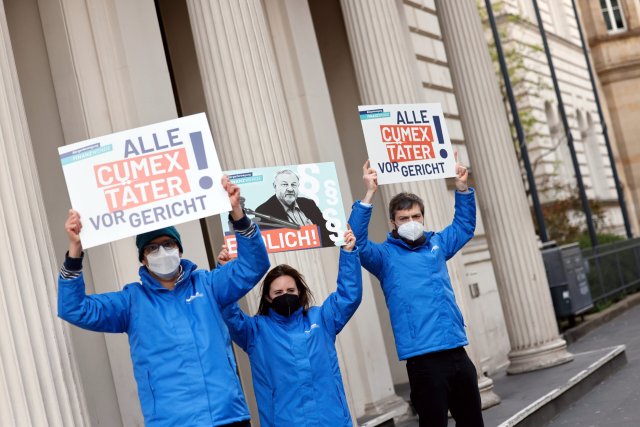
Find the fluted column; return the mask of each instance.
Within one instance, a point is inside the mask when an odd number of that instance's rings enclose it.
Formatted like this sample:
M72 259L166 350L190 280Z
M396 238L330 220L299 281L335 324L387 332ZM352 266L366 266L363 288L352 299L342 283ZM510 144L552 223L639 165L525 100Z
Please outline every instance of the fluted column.
M261 166L297 164L299 157L293 136L282 87L279 79L276 61L260 0L223 0L212 2L204 0L189 0L187 4L193 29L197 56L202 78L212 131L223 170L239 169ZM320 265L316 262L312 251L299 251L272 255L277 263L288 263L304 272L311 286L324 285L328 282ZM257 309L258 299L250 299L251 310Z
M59 144L74 142L176 117L175 103L159 28L156 22L157 13L153 2L122 2L117 0L91 1L58 0L38 2L41 19L63 135ZM144 424L137 394L128 341L124 334L88 334L70 325L78 368L75 381L84 386L84 396L93 423L120 421L125 426ZM130 238L91 248L85 252L83 271L88 293L118 292L123 284L139 280L137 272L139 267L134 240ZM193 249L202 244L202 230L197 220L178 226L187 249L187 257L202 266L206 258ZM53 212L60 208L66 214L65 198L46 207ZM65 248L67 239L64 232L57 244ZM50 178L63 180L61 172L58 177L49 171ZM63 222L50 225L61 231ZM67 191L62 185L56 189L62 194Z
M202 77L210 123L223 169L235 169L300 163L302 157L295 142L283 85L262 3L258 0L222 0L218 1L188 0L188 6L200 71ZM368 344L377 340L363 338L359 340L338 339L337 349L341 364L344 368L343 377L351 407L357 415L361 415L369 408L377 407L379 401L393 399L392 382L386 358L383 366L371 365L364 369L361 365L371 360L380 361L380 348ZM317 304L335 289L335 277L327 275L322 260L337 264L337 250L334 255L324 252L302 251L271 255L272 264L289 263L304 274L316 297ZM248 298L249 308L253 314L260 299L255 288ZM352 354L363 354L359 361ZM355 326L352 321L349 326L352 330ZM362 304L374 304L371 300Z
M415 73L415 64L408 47L409 39L398 12L398 7L395 0L341 0L345 24L353 58L362 104L399 104L424 102L418 91L418 79ZM426 228L439 231L451 222L451 214L450 197L444 180L414 182L381 186L381 194L386 206L393 196L402 191L410 191L424 199L428 210L425 214ZM447 265L458 303L464 314L468 306L463 281L464 267L460 256L453 258ZM484 408L499 403L499 398L492 390L492 380L482 375L472 344L469 353L478 369L480 390ZM473 340L473 331L468 331L469 340Z
M532 220L512 142L511 135L493 66L488 51L475 0L438 0L438 10L459 107L463 119L463 127L476 185L483 197L480 206L489 238L489 243L511 345L509 373L520 373L548 367L570 361L573 357L566 349L566 343L559 336L544 267L536 239Z
M74 382L72 372L73 361L69 358L68 339L52 311L55 306L56 278L57 272L32 150L3 4L0 2L0 237L4 253L0 259L0 322L3 326L0 335L0 426L82 426L89 423L81 396Z

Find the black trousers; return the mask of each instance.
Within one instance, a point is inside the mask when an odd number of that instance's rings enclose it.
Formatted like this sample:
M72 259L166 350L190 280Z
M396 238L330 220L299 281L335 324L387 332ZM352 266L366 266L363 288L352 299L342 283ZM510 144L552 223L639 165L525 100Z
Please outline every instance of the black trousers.
M226 424L218 427L251 427L250 421L248 419L247 421L243 421L231 423L232 424Z
M446 427L448 422L448 409L456 422L456 427L484 427L483 423L480 396L478 386L476 369L463 348L459 348L426 354L407 359L406 365L411 389L411 402L419 417L419 427Z

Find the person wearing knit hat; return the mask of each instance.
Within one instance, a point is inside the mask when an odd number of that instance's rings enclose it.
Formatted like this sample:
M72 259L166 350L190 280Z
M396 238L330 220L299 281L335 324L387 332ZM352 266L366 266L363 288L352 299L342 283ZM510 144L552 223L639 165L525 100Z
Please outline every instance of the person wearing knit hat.
M146 246L153 240L158 237L167 236L175 240L178 246L180 253L184 252L183 251L180 235L176 228L174 226L170 226L140 234L136 236L136 245L138 249L139 261L143 261L143 251Z
M136 237L140 281L128 284L120 291L86 296L82 270L83 253L80 238L82 223L78 212L70 210L65 226L69 241L69 248L58 279L58 316L76 326L98 332L127 333L140 402L146 426L166 426L170 425L248 427L250 416L237 373L230 336L221 316L222 309L239 299L255 286L270 266L266 248L258 228L244 213L240 204L240 189L224 175L221 182L231 201L230 220L236 233L237 249L241 260L211 271L200 269L191 261L183 258L182 238L174 226L143 233Z

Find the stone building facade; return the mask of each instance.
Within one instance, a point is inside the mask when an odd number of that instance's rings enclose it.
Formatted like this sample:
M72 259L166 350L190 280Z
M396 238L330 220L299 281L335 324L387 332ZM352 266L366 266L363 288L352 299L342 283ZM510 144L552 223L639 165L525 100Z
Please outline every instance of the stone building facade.
M572 360L556 326L548 287L498 85L492 66L475 0L184 0L103 0L1 0L0 5L0 89L3 93L0 114L0 199L0 237L8 251L0 270L0 316L7 329L0 336L0 425L105 426L143 426L126 336L91 333L66 325L56 318L56 277L67 246L63 224L70 206L56 147L89 138L202 111L207 113L223 169L330 161L335 162L346 209L363 193L361 167L367 157L357 111L358 104L442 102L450 132L463 162L470 165L481 215L476 236L448 266L472 344L467 348L479 368L479 381L486 406L497 403L490 377L498 371L525 372ZM407 380L403 364L397 361L384 298L375 279L365 273L363 304L339 337L337 348L353 419L376 418L380 422L408 410L401 393ZM84 266L88 292L108 292L136 279L138 265L134 241L130 238L87 250ZM386 186L376 195L371 237L381 241L389 227L383 208L394 194L404 189L419 194L426 201L426 227L437 230L449 223L453 214L453 188L449 182L432 181ZM285 262L300 268L320 301L333 290L337 271L337 250L323 250L272 255L272 264ZM212 252L223 242L217 217L180 225L185 255L203 268L211 266ZM258 419L246 355L237 351L240 375L255 423ZM594 112L586 85L578 81L572 109ZM257 299L255 292L243 300L244 309L255 312ZM569 73L585 76L577 60L566 65ZM560 48L574 50L572 38L557 43ZM610 178L602 159L607 190L611 192Z
M623 185L633 232L636 237L640 232L638 214L640 210L640 144L637 137L640 127L637 118L640 111L640 100L636 93L640 80L640 2L636 0L605 0L598 2L578 0L577 4L580 11L584 33L591 52L592 64L599 80L603 103L608 106L609 115L606 119L610 136L616 142L615 146L619 171Z
M503 35L503 44L514 75L516 95L520 112L523 117L529 152L542 204L551 204L577 193L577 184L568 144L551 78L549 65L545 55L532 0L509 0L505 1L493 1L497 21ZM588 199L597 202L602 207L604 220L599 231L624 235L624 224L617 198L617 194L593 91L571 0L538 1L540 11L552 57L553 63ZM575 224L586 230L583 216L575 216Z

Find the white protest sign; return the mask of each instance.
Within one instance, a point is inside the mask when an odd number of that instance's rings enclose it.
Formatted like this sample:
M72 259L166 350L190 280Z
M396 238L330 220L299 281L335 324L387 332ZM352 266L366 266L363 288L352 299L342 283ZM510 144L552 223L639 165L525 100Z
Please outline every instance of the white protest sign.
M455 176L455 161L449 136L440 104L430 103L428 104L400 104L359 106L360 117L371 166L377 171L379 184L388 184L451 177Z
M64 146L58 149L73 209L80 213L83 225L81 239L84 249L145 232L228 211L231 207L228 196L220 183L222 173L205 113L193 115L111 134Z

